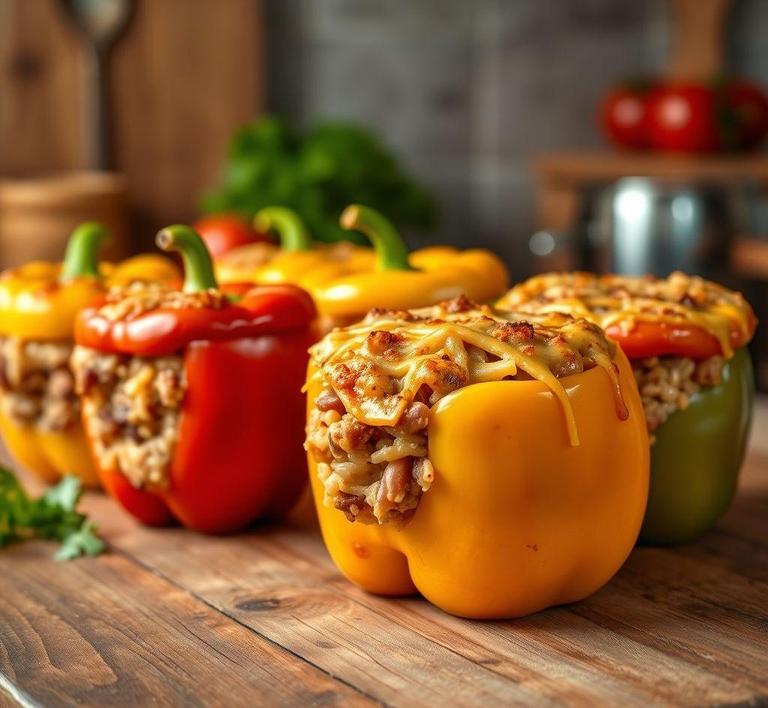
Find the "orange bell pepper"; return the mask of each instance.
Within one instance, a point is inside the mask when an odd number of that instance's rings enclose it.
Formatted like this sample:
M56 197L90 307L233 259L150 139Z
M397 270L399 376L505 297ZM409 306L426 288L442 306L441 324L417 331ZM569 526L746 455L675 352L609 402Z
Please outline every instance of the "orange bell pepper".
M465 335L460 314L454 319L443 311L432 322L398 320L396 315L333 332L314 347L308 379L308 454L311 482L324 541L336 565L346 577L370 592L396 596L418 591L444 611L471 618L515 617L586 597L606 583L621 566L635 543L644 513L648 489L648 442L641 403L626 356L616 348L597 366L554 380L539 364L532 364L530 342L498 352L503 358L483 365L485 374L457 354L456 341ZM403 524L349 522L338 503L328 506L328 459L321 450L326 436L313 434L317 410L331 410L332 421L354 416L353 433L377 442L371 455L383 455L381 437L403 424L393 407L413 404L408 382L450 359L455 383L469 367L466 382L431 405L424 431L434 479ZM380 397L387 384L359 372L402 370L408 368L393 397ZM612 350L600 333L580 341L605 353ZM396 342L378 358L369 354L377 340ZM328 441L335 458L341 444L329 426ZM564 406L571 409L575 431L563 425ZM368 462L361 484L369 484L376 467ZM525 380L503 380L525 367ZM446 346L433 344L447 326ZM363 496L357 496L352 514L360 514ZM480 314L503 322L503 318L485 308ZM432 365L423 361L426 350L438 357ZM380 503L385 477L372 495ZM365 428L377 415L384 428ZM350 397L360 396L359 408L350 407ZM556 328L545 336L569 336ZM617 405L617 385L626 408ZM406 436L404 444L419 447ZM329 395L333 403L320 408ZM384 498L402 500L402 494ZM363 475L354 469L346 474Z

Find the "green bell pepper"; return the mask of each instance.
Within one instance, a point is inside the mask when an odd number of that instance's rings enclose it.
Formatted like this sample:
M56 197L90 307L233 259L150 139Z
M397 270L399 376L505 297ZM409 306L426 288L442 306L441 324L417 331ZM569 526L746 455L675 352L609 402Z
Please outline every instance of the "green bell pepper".
M666 545L692 541L710 529L731 504L735 493L751 424L754 384L752 365L746 347L741 347L724 366L721 385L704 389L692 396L688 408L673 413L656 431L656 439L651 449L651 474L648 504L640 536L642 543Z

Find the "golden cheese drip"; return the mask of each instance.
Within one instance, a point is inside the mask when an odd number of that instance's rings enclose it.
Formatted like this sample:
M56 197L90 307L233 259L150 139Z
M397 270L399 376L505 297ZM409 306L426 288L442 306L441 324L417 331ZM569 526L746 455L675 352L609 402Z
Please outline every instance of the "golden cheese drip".
M733 336L736 331L744 344L751 337L754 318L750 307L741 294L696 276L690 276L677 272L664 279L610 275L598 276L593 274L576 272L572 273L553 273L536 276L515 287L500 300L499 306L527 312L546 313L564 313L588 319L605 328L618 325L625 334L630 334L638 322L698 327L716 337L725 358L733 356Z
M558 316L548 324L536 323L538 338L533 342L509 343L487 333L498 324L521 322L512 315L502 316L486 308L479 311L450 315L440 312L444 318L407 321L394 318L378 320L335 330L313 347L312 354L317 370L314 376L324 378L324 369L360 358L374 363L377 370L400 380L398 393L390 397L385 408L376 401L337 390L348 411L365 424L377 426L394 426L428 377L428 362L444 356L468 374L466 384L497 381L516 376L521 371L544 384L560 402L570 445L578 446L579 438L574 412L566 390L552 370L560 355L552 340L557 339L561 348L566 348L569 354L603 369L610 379L617 403L617 414L624 419L627 414L621 395L617 371L613 363L611 346L594 326L582 320ZM366 347L367 337L374 332L389 332L397 335L396 355L373 355ZM491 361L476 355L472 348L496 358Z

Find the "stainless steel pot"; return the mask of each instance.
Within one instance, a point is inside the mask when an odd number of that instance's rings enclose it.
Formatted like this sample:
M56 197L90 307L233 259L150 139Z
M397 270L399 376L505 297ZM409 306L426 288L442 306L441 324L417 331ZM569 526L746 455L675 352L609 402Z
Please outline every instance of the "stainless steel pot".
M582 239L586 241L585 255L591 262L586 265L590 268L629 274L651 273L663 276L676 269L706 275L715 275L727 267L729 249L742 217L745 191L721 185L680 185L661 183L645 178L625 178L592 194L591 215L587 213L585 221L586 229Z

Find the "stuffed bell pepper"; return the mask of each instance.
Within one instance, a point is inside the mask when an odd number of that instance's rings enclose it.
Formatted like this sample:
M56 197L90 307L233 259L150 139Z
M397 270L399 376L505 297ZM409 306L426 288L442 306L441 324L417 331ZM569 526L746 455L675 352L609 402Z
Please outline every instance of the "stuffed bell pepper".
M171 226L159 232L157 242L161 249L180 252L186 271L183 291L154 286L135 286L107 295L102 304L84 310L78 318L72 363L82 401L83 421L104 487L135 517L147 524L160 525L176 519L189 528L217 534L241 528L257 518L279 516L294 504L306 482L306 467L301 448L305 405L301 387L307 364L307 349L314 339L315 308L309 295L292 285L217 287L209 255L199 236L187 226Z
M754 386L750 359L746 348L757 322L749 305L740 294L708 281L679 273L662 278L572 273L539 275L512 289L499 303L501 307L528 312L565 312L590 319L604 328L608 336L618 342L630 360L641 395L651 442L651 477L648 507L640 539L650 543L669 544L693 540L710 528L729 506L734 496L749 431Z
M300 216L294 211L284 207L275 206L261 209L254 218L254 225L260 232L275 234L280 245L268 243L255 243L233 249L215 259L215 273L222 283L239 282L253 282L261 284L291 283L302 286L305 277L321 274L327 268L334 269L341 266L350 272L371 270L375 264L375 257L371 249L346 241L330 244L313 241Z
M425 248L409 253L402 239L390 222L372 208L352 204L341 214L340 223L346 230L362 232L371 241L372 249L345 242L332 245L320 244L313 245L298 216L289 210L276 207L267 208L258 214L255 222L260 229L279 232L284 252L257 268L245 269L231 267L246 254L244 249L235 249L219 262L218 270L227 280L246 279L261 283L293 282L308 290L315 299L325 330L359 320L373 307L397 309L428 306L461 294L480 302L490 301L504 291L508 283L508 275L502 262L488 250L476 249L463 251L447 246Z
M509 618L584 598L605 584L623 563L636 541L646 504L648 484L648 442L641 403L626 356L593 323L563 315L521 317L474 305L461 297L427 309L408 311L372 311L363 322L334 330L312 348L308 382L307 448L311 481L324 540L335 563L346 576L370 592L392 595L418 592L447 612L471 618Z
M158 255L144 255L131 258L119 264L98 263L97 251L107 232L100 224L89 222L77 227L70 238L63 263L33 262L6 271L0 275L0 427L6 446L19 463L50 483L67 473L77 474L87 486L98 483L81 425L79 405L69 364L76 313L109 288L137 280L175 281L180 277L177 269L169 260Z
M424 307L461 295L481 303L491 300L506 287L508 276L505 265L490 251L480 249L460 250L447 246L431 247L409 253L401 237L392 224L374 209L360 205L351 205L341 214L340 221L343 229L361 231L371 242L376 258L371 269L365 272L353 271L341 264L304 280L303 285L311 292L319 311L330 325L343 325L358 321L372 308L383 308L395 310Z

